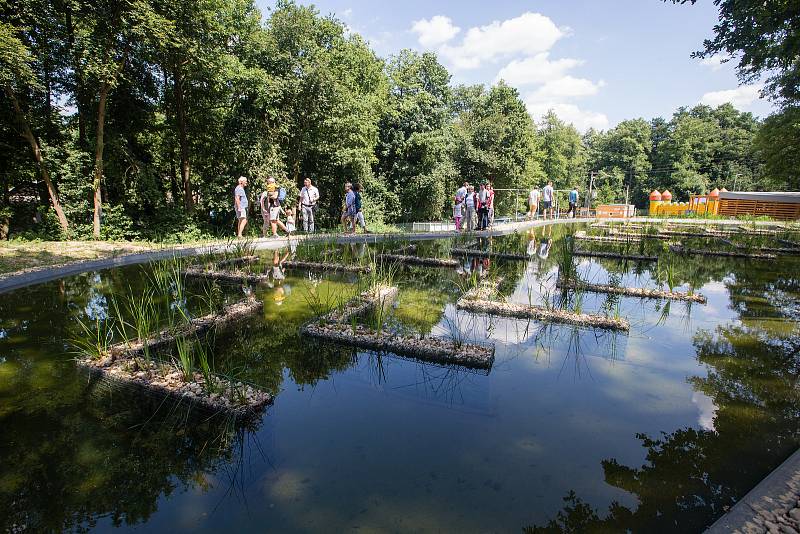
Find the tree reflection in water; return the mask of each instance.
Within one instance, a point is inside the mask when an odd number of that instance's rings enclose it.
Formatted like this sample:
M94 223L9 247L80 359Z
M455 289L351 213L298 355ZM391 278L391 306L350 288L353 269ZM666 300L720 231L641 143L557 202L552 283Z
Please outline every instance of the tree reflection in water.
M99 518L108 517L114 526L142 524L156 511L161 497L193 488L207 489L221 481L229 486L225 494L241 494L237 487L242 485L245 471L243 451L252 444L259 423L241 424L226 416L212 415L184 403L168 400L156 395L143 395L139 388L126 387L94 377L87 380L69 380L57 396L43 395L31 399L17 416L26 419L14 425L14 435L0 441L0 455L3 459L0 474L0 530L7 532L19 531L50 532L69 530L83 531L96 526ZM73 410L76 404L83 409Z
M707 367L707 376L693 376L688 379L695 390L709 397L717 408L710 429L684 428L656 437L640 434L636 436L647 451L647 463L638 468L621 465L615 458L602 463L606 483L636 495L640 504L633 510L613 502L604 517L572 491L566 496L564 508L545 525L525 527L525 532L696 532L711 524L800 445L800 333L792 306L772 306L789 294L796 301L798 283L793 280L757 284L745 283L740 272L738 282L729 285L733 307L743 315L742 322L718 327L713 331L698 331L693 340L698 360ZM776 285L782 289L782 297L775 297ZM773 319L763 324L754 318Z

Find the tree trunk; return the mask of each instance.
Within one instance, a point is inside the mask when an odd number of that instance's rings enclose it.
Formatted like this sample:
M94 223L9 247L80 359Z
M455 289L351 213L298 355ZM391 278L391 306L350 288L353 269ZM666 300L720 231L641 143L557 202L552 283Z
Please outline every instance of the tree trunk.
M184 207L187 212L191 212L194 206L191 181L189 151L187 132L185 103L184 100L184 82L180 60L177 60L173 74L174 82L176 120L179 140L181 167L181 176L184 199Z
M32 131L28 122L11 87L7 84L4 89L7 96L12 103L14 108L15 115L21 129L20 133L30 144L44 181L52 204L59 220L62 230L67 235L69 231L69 224L61 206L58 194L51 180L38 142Z
M104 121L105 117L107 96L111 85L107 82L103 82L100 89L98 108L98 112L96 134L96 145L93 187L94 193L93 238L100 239L100 220L102 199L101 192L101 183L103 170L104 130Z

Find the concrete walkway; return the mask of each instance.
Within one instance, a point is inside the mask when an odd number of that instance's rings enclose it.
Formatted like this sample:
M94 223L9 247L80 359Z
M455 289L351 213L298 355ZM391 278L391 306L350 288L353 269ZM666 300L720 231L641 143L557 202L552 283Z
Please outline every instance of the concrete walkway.
M178 257L187 257L211 253L221 253L231 250L235 247L235 241L227 241L195 245L171 247L162 249L121 255L116 257L74 262L67 264L47 267L11 274L0 280L0 295L17 289L87 272L138 264ZM496 225L492 230L464 234L453 231L418 232L388 234L323 234L299 235L288 238L261 238L253 240L253 247L257 250L272 250L285 248L290 242L331 242L339 244L350 243L376 243L386 241L427 240L449 238L465 235L480 237L499 236L522 232L533 228L554 225L591 222L596 219L561 219L546 221L542 220L513 222Z
M774 471L770 474L706 531L707 534L739 533L743 534L768 533L797 534L800 530L800 450L798 450Z
M185 257L211 253L221 253L233 248L233 241L219 242L200 245L178 246L155 250L121 255L116 257L74 262L68 264L38 268L8 275L0 279L0 294L21 288L81 273L116 267L138 264L167 259L176 256ZM394 240L426 240L448 238L464 234L453 231L435 231L433 232L413 232L390 234L360 234L356 235L330 234L298 235L290 239L295 242L373 243ZM532 228L553 225L595 222L595 218L582 218L580 219L565 219L510 222L496 225L492 230L468 234L478 237L500 236L525 231ZM642 222L708 225L748 225L753 223L734 220L672 219L641 217L627 219L628 222ZM287 247L289 239L260 238L253 241L254 247L258 250L272 250ZM757 221L757 226L772 226L782 224L776 221ZM623 222L618 219L603 219L608 221Z

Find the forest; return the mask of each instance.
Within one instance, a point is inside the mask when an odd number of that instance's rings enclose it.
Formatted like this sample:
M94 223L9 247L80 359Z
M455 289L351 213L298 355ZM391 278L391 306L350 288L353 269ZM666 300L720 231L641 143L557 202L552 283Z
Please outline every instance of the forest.
M529 188L553 179L557 190L575 186L584 191L593 172L600 202L629 200L642 208L651 189L669 189L679 198L719 187L743 190L797 190L800 182L800 110L797 106L798 57L792 34L769 25L770 19L792 22L787 13L768 12L746 37L737 33L746 10L770 9L751 1L717 0L721 21L699 55L718 53L741 54L737 70L743 82L771 72L764 92L778 104L776 113L762 120L726 104L715 109L701 105L678 108L671 117L627 119L607 131L580 132L551 112L538 123L531 118L517 90L501 82L489 87L456 85L435 54L404 49L387 58L378 57L367 42L334 16L288 0L280 0L263 15L251 0L31 0L0 3L0 238L188 240L230 232L233 222L232 192L237 176L249 177L252 197L272 175L293 197L307 176L320 188L323 224L332 225L340 211L345 181L362 183L368 220L388 223L439 219L449 214L451 194L462 181L493 180L495 188ZM498 196L501 210L509 210L512 197Z

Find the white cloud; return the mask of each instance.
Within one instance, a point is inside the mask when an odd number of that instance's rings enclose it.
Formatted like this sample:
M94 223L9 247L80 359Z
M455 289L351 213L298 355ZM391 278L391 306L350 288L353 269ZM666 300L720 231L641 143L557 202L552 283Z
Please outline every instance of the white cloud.
M605 114L587 110L580 109L577 105L568 103L554 101L550 102L545 102L534 99L532 100L526 99L525 102L529 113L534 119L538 121L551 110L564 122L573 124L579 131L583 132L591 128L600 129L598 130L607 129L609 125L609 119Z
M558 39L566 35L567 30L558 28L549 17L536 13L527 12L517 17L503 21L495 21L488 25L469 29L460 44L454 46L446 44L440 48L440 52L454 70L476 69L487 61L493 62L500 58L513 56L518 54L533 55L548 51Z
M589 96L596 94L605 84L602 80L596 83L584 78L577 78L570 76L565 76L546 83L534 92L529 95L529 100L534 101L540 101L544 102Z
M582 60L569 58L558 59L550 61L548 52L544 52L522 59L513 60L500 70L495 81L504 80L509 84L517 87L545 83L565 76L567 71L584 63Z
M352 8L347 8L342 12L342 16L345 18L349 18L351 17L353 12Z
M730 103L735 107L741 109L747 108L760 98L761 85L745 85L734 89L710 92L703 94L699 103L715 107L725 103Z
M713 71L717 71L721 69L723 65L723 59L725 59L725 55L717 54L702 59L700 62L701 65L708 67Z
M428 19L422 19L414 22L411 31L417 34L419 43L425 47L435 47L443 44L451 40L460 32L460 28L454 25L449 17L438 15Z

